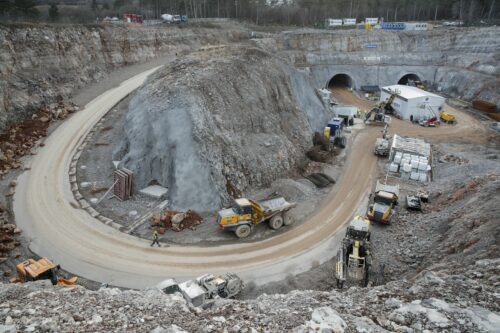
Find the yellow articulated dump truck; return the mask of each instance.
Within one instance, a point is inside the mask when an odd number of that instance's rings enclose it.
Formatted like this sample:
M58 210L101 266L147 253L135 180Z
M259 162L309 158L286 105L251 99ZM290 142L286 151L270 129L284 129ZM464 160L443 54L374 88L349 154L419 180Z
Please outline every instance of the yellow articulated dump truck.
M289 210L296 206L296 203L289 203L282 197L271 199L259 202L250 199L242 198L234 200L234 205L230 208L218 211L218 223L221 229L226 230L233 231L238 238L244 238L250 235L254 226L263 222L268 221L270 228L276 230L280 228L284 225L289 225L293 223L293 219L289 212Z
M47 279L51 281L53 285L64 286L75 285L77 281L77 277L73 277L69 279L58 277L57 273L61 267L55 264L47 258L42 258L37 261L33 259L29 259L23 262L16 265L17 277L10 279L10 283L22 283Z
M378 180L377 183L373 199L373 203L369 207L367 215L368 219L372 221L378 222L384 224L390 224L392 216L394 212L394 206L396 206L398 202L399 194L399 185L393 185L381 184Z

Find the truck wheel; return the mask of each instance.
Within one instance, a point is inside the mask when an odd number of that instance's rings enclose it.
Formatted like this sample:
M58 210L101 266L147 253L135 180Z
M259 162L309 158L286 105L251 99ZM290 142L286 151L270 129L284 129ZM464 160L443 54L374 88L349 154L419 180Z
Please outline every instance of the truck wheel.
M341 137L339 143L340 148L345 148L346 146L347 141L345 137Z
M272 217L269 222L269 225L271 229L276 230L282 227L283 225L283 217L280 215L282 214L279 214Z
M235 233L238 238L244 238L248 237L251 233L251 228L249 225L245 224L246 225L241 225L236 228Z
M283 212L283 223L285 226L289 226L289 225L293 224L294 220L292 216L289 212L285 212L284 214Z

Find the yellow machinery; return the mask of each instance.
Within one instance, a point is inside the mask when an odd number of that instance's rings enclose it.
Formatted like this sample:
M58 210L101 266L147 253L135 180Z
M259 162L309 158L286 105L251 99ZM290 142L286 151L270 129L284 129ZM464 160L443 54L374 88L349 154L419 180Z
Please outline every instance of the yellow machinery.
M297 204L288 202L282 197L277 198L271 199L259 202L244 198L235 199L233 207L218 211L218 224L221 229L226 230L233 231L238 238L244 238L250 235L254 226L265 221L269 221L269 228L276 230L285 225L289 225L293 223L292 216L287 212Z
M363 286L367 286L370 278L372 264L370 239L371 231L370 221L360 216L356 216L349 224L340 249L337 255L337 261L335 269L335 276L338 288L342 288L346 281L362 282Z
M441 120L442 120L446 123L451 124L456 124L456 118L455 116L444 111L439 112Z
M15 283L23 283L27 282L47 279L51 280L53 285L61 285L65 286L72 285L76 284L77 277L73 277L69 279L64 279L57 276L57 273L61 266L55 264L47 258L42 258L37 261L33 259L29 259L23 262L16 265L17 277L11 279L10 282Z
M377 180L377 185L375 190L373 204L370 205L368 211L367 216L369 220L374 221L385 224L390 224L393 213L393 207L398 204L399 190L399 185L392 185L382 184Z

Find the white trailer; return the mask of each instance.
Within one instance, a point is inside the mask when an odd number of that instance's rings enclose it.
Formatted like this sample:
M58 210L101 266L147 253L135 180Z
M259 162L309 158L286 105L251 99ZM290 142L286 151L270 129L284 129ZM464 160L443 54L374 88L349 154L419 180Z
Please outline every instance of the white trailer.
M350 126L354 125L354 118L358 116L358 109L356 106L344 105L338 105L333 107L333 110L336 116L340 118L343 118L346 125Z
M329 27L333 27L342 26L343 22L342 23L342 19L326 19L326 26Z
M368 24L372 25L373 26L378 24L379 20L378 18L365 18L365 23Z
M350 26L356 25L356 18L344 18L343 21L343 25Z

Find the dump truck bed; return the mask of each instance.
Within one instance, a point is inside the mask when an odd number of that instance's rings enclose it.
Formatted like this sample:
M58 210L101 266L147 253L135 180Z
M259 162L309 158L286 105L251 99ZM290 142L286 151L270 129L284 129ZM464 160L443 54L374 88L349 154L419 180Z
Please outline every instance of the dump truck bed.
M296 203L291 203L287 202L285 198L281 197L277 197L279 198L275 198L259 202L259 203L263 209L264 213L265 216L268 217L273 215L279 212L282 212L290 209L296 206Z
M382 184L378 181L377 180L376 190L375 188L375 193L382 191L386 192L393 193L398 197L399 197L399 185L392 185Z

